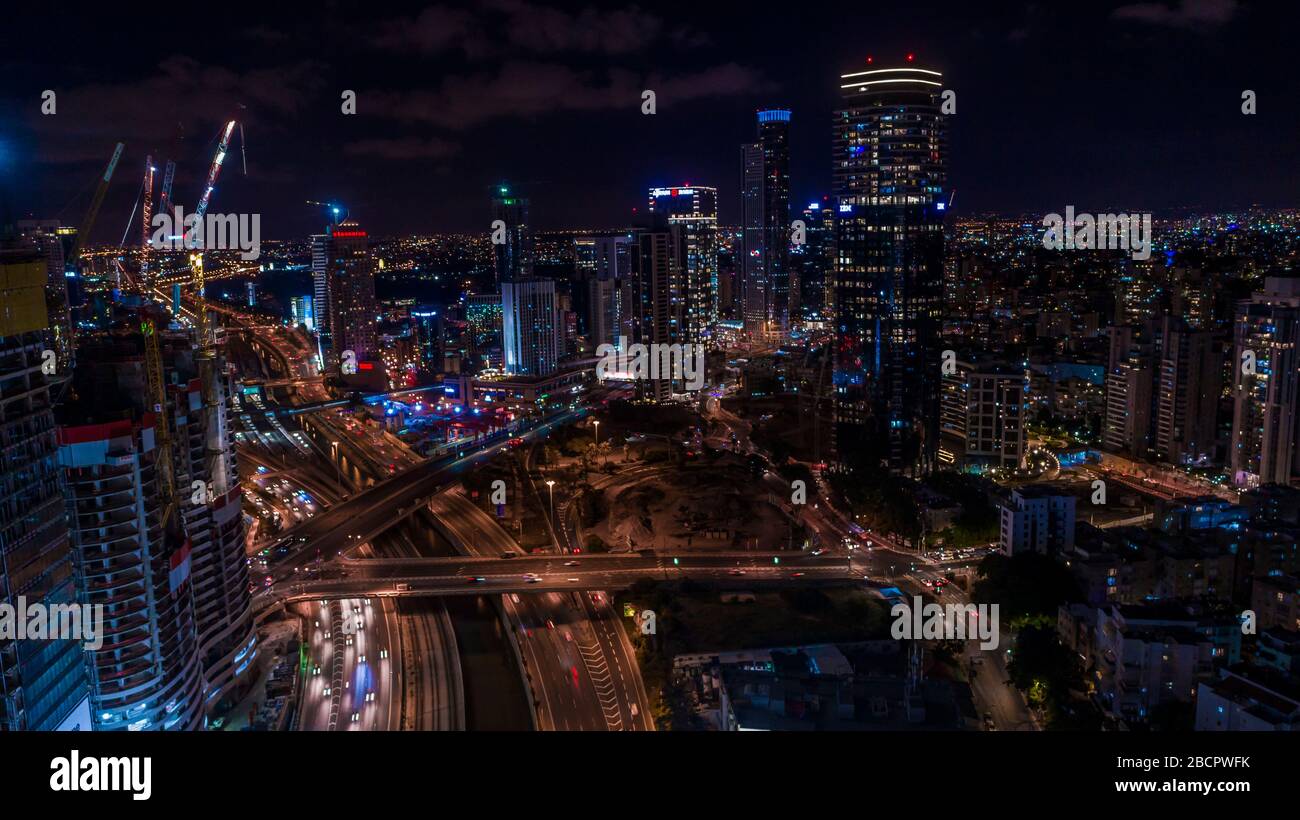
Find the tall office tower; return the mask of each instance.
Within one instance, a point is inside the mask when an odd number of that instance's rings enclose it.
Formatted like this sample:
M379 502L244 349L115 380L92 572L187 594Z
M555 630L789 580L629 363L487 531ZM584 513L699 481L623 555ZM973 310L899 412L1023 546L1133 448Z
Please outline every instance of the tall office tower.
M43 372L44 352L52 349L45 297L47 270L44 255L28 250L0 250L0 453L0 603L16 609L31 604L54 606L76 603L75 565L69 543L62 473L57 464L57 447L50 391L51 376ZM88 693L82 643L76 640L41 640L0 637L0 730L89 729Z
M66 255L76 234L75 228L61 227L59 219L40 220L18 220L16 227L21 237L20 244L35 249L45 257L47 275L45 293L52 349L56 351L59 359L69 365L60 372L70 373L74 362L74 338L69 299Z
M67 470L70 511L75 510L84 523L71 534L83 573L83 594L92 604L99 596L117 616L110 619L105 650L96 654L91 679L92 714L99 729L192 729L206 708L238 696L241 676L257 655L233 436L225 419L233 386L227 375L216 376L204 389L205 352L192 350L189 334L169 334L160 340L168 402L161 416L151 404L139 337L103 334L83 345L83 360L92 364L77 371L72 399L61 410L59 461ZM186 548L178 550L165 545L160 522L162 488L157 479L157 425L166 423L170 432L180 520L186 535ZM225 360L215 351L212 371L226 374ZM151 639L141 634L141 621L156 621ZM142 644L139 654L114 651L135 642Z
M1137 458L1147 457L1151 437L1154 370L1158 354L1156 334L1150 322L1140 324L1108 327L1109 353L1105 378L1106 404L1102 434L1103 448Z
M1229 462L1234 484L1248 488L1270 483L1289 484L1300 466L1294 452L1300 439L1300 414L1297 410L1300 389L1300 278L1267 277L1264 290L1237 304L1234 339L1234 414Z
M377 360L379 353L376 328L378 312L375 290L375 263L369 251L368 234L354 221L346 220L328 227L324 243L329 331L332 347L329 365L336 367L345 351L352 350L357 362Z
M797 271L799 288L801 314L798 318L813 320L828 320L833 315L829 307L833 304L833 270L835 262L834 229L833 209L820 202L811 202L798 217L805 225L805 240L803 244L792 245L790 251L791 268Z
M309 330L315 330L314 297L307 295L292 296L290 300L290 306L291 320L294 325L303 325Z
M681 303L674 298L674 290L680 280L685 251L684 225L670 224L663 214L651 214L645 225L634 231L635 248L627 289L627 303L630 307L623 330L629 344L654 345L682 344L681 332L684 326L680 313ZM638 400L657 403L667 401L673 393L673 377L660 371L654 378L638 378L635 383Z
M333 343L331 330L329 302L329 273L330 243L328 234L319 234L310 236L311 252L311 267L313 280L312 316L318 343L318 353L323 369L326 362L332 360Z
M1161 349L1155 387L1156 415L1154 434L1156 457L1175 464L1207 466L1214 462L1216 451L1216 416L1222 381L1224 351L1211 331L1191 329L1180 317L1167 316L1162 319Z
M528 277L516 280L506 280L501 283L502 333L505 373L530 376L545 376L556 371L563 346L562 328L560 324L560 313L554 280Z
M1215 329L1215 298L1216 284L1213 277L1199 268L1175 267L1171 273L1171 312L1182 319L1188 327L1194 330L1208 330Z
M1135 324L1159 314L1159 303L1161 292L1157 284L1155 265L1151 260L1134 260L1126 259L1121 261L1117 275L1115 297L1115 324Z
M739 256L742 231L732 228L721 228L719 232L719 269L717 298L719 319L731 320L744 315L739 305L742 291L739 279L742 265Z
M420 309L411 311L410 316L411 327L421 371L427 376L441 372L443 367L442 329L443 317L437 310Z
M958 362L955 373L943 375L941 406L941 438L938 455L941 464L969 469L995 468L1013 470L1023 467L1026 453L1026 395L1029 389L1028 372L1023 368L1000 363L982 363Z
M842 462L886 465L891 471L918 474L934 468L938 442L943 256L943 220L947 189L945 121L940 109L941 73L910 66L856 71L840 77L843 106L833 117L833 175L836 210L835 330L838 335L835 376L836 406L836 457Z
M496 188L491 203L491 213L495 268L495 284L499 285L504 282L532 276L535 257L535 244L529 216L529 200L512 194L508 186L503 185ZM504 224L503 236L499 231L498 221Z
M652 188L649 193L649 209L651 213L665 215L668 225L679 225L684 254L680 267L680 280L674 288L671 297L677 305L672 311L681 317L682 325L680 335L684 342L705 343L710 326L718 318L718 256L717 189L698 185L678 188Z
M790 110L768 109L757 111L758 141L742 145L742 285L746 330L752 335L772 336L787 332L792 318L798 315L798 277L792 273L789 260L790 234L789 130Z
M577 236L574 241L575 265L579 280L584 283L587 293L587 307L586 330L592 349L602 344L617 345L619 332L625 310L621 297L623 284L629 274L631 262L632 235L626 232Z
M503 305L501 295L492 294L470 294L465 297L464 316L467 326L467 356L470 361L468 368L461 370L472 375L490 368L500 369L503 361Z

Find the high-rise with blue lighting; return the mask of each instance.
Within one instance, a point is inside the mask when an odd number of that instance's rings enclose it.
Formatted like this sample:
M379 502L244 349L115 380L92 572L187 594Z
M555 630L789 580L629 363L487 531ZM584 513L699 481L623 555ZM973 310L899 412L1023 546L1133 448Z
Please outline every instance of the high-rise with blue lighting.
M786 109L766 109L757 112L758 141L742 145L742 181L741 302L746 331L755 336L778 335L789 330L790 319L797 313L798 295L797 277L792 277L789 255L790 243L789 123L790 111Z
M936 460L939 424L940 346L944 211L947 196L945 127L940 105L941 73L911 65L892 68L868 68L840 76L842 107L833 114L833 178L836 212L835 385L836 455L841 462L886 466L895 473L918 474L932 469Z

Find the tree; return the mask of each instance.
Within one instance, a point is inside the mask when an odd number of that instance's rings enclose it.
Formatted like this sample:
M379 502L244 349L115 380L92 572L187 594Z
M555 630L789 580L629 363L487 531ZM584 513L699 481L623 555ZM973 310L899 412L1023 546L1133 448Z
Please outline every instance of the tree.
M1014 629L1028 624L1055 625L1059 606L1063 603L1083 600L1076 581L1067 569L1053 558L1036 553L1024 553L1011 557L999 554L988 555L980 563L977 572L978 577L972 592L972 599L999 604L1001 621Z

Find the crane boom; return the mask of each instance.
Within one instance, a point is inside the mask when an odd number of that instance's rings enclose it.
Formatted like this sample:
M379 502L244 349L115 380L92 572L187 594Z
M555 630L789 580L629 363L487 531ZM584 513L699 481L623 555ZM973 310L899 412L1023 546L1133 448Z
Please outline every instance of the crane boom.
M91 203L82 224L78 230L71 250L67 258L71 264L75 265L78 257L88 235L94 226L108 186L124 148L124 143L119 142L97 187Z
M198 205L195 210L196 226L201 225L206 213L210 199L226 155L231 137L236 121L232 120L226 124L219 142L218 148L210 167L205 186Z
M171 203L171 194L176 165L174 160L168 160L165 169L163 181L160 193L159 204L160 212L166 213Z

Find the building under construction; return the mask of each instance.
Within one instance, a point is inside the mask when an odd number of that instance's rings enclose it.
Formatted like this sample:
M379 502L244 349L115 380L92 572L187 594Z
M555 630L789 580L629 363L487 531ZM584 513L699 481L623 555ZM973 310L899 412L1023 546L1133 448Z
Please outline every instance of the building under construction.
M228 416L232 386L221 351L196 347L192 330L165 331L164 313L150 307L123 326L79 338L80 361L67 402L60 409L60 460L68 474L69 514L77 518L71 535L85 602L111 602L120 619L106 618L108 635L91 665L91 701L97 729L190 729L200 725L203 714L219 706L256 655L239 488ZM150 346L156 344L163 400L154 401ZM138 611L150 615L138 626L132 616Z

